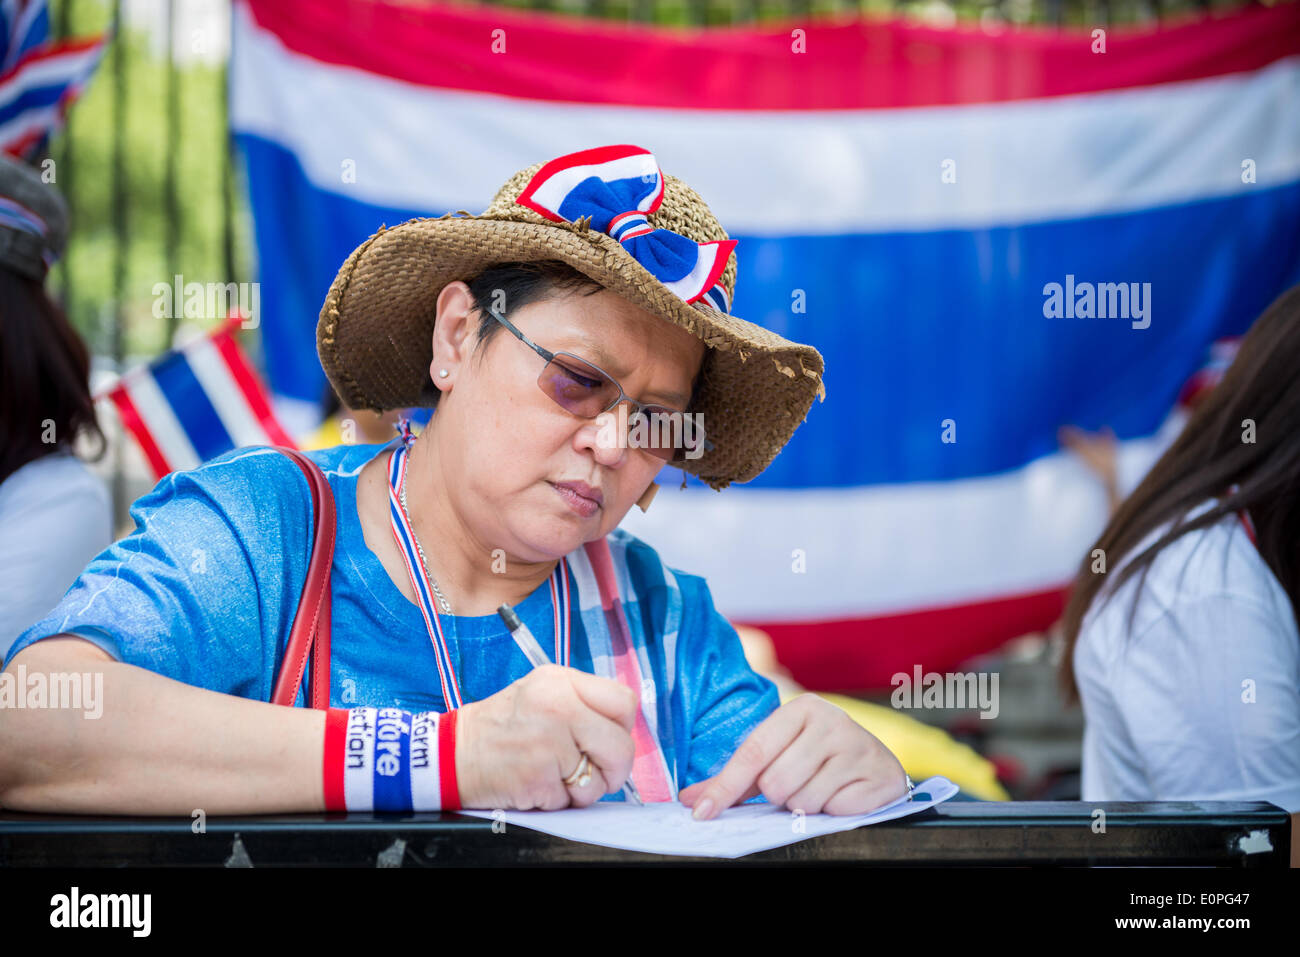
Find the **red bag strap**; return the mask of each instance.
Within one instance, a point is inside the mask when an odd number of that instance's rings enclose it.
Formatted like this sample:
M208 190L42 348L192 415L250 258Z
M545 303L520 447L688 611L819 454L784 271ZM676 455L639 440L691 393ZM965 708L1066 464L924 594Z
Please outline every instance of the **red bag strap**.
M308 680L308 699L310 707L323 710L329 708L331 604L331 572L336 530L336 516L334 498L329 483L320 467L304 454L294 449L276 446L276 450L286 455L299 466L307 480L312 500L314 529L313 542L305 583L271 699L272 703L293 707L302 679L309 653L312 659L312 668Z

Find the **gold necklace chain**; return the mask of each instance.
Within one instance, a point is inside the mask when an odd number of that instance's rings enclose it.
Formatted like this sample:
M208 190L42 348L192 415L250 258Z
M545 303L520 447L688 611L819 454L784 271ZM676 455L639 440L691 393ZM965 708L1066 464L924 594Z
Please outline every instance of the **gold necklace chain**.
M399 500L411 532L426 575L444 613L452 614L449 603L441 591L429 568L422 546L414 529L414 524L409 513L406 500L406 484L405 477L403 477ZM405 461L402 465L405 469Z

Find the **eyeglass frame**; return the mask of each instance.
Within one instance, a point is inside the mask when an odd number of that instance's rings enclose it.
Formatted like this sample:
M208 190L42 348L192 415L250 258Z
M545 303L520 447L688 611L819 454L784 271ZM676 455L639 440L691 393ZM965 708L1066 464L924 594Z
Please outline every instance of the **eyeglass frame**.
M599 372L619 390L619 397L592 419L596 418L620 405L624 401L630 402L634 408L634 415L645 409L655 407L662 408L674 413L684 415L690 414L685 410L673 410L666 406L642 403L626 394L619 381L595 363L573 353L565 352L554 353L535 343L512 323L493 308L488 307L487 312L517 338L544 359L548 365L559 355L567 355L590 366ZM705 451L713 451L715 447L706 435L703 442ZM666 464L679 465L680 461L665 460Z

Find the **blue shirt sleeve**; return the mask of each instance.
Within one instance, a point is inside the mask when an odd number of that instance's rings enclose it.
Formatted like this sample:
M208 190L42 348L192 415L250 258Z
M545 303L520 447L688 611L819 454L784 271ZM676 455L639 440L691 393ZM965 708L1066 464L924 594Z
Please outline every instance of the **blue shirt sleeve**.
M270 697L282 634L287 634L304 581L312 531L307 486L296 466L282 455L262 446L228 451L195 470L169 474L130 507L135 531L96 555L53 610L21 634L10 649L9 658L37 640L64 632L89 639L116 659L209 690L266 700Z
M681 789L719 773L746 737L781 704L777 687L748 666L736 628L716 609L704 578L675 571L683 594L684 618L677 649L678 673L686 703L689 746L685 779L678 782Z

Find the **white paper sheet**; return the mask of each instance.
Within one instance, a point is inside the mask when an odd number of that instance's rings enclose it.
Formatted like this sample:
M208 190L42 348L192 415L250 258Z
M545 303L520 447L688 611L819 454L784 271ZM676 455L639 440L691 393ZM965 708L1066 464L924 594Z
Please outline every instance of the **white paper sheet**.
M934 776L915 786L913 802L903 799L871 813L853 816L818 814L797 816L790 811L767 803L735 805L709 821L694 821L690 808L676 801L638 805L619 802L599 802L584 808L572 808L554 811L470 810L458 812L486 819L503 818L506 823L589 844L668 855L716 857L730 859L823 835L852 829L917 813L951 798L959 789L943 776Z

